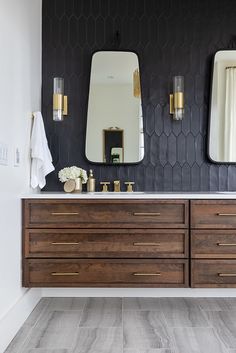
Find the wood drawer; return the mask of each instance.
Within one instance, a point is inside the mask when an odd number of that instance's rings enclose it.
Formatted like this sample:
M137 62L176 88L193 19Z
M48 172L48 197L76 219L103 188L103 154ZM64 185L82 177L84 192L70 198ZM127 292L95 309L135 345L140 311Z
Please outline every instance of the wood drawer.
M92 287L184 287L188 286L188 260L111 260L105 259L97 260L73 259L61 260L57 259L53 260L41 259L30 259L25 261L24 276L24 286L29 287Z
M76 257L85 258L108 257L106 258L138 257L145 258L172 257L183 258L188 257L188 230L179 230L123 229L59 229L27 229L25 232L25 257L54 257L61 258L65 257L70 258Z
M191 235L191 257L194 258L236 258L236 230L192 230Z
M31 200L24 200L24 207L25 227L28 228L122 228L188 228L188 201L182 200L98 200L100 199L92 200L63 200L48 199L38 200L33 199Z
M191 271L191 279L192 287L236 287L236 260L192 260Z
M200 228L225 229L229 229L236 228L236 200L196 200L191 202L191 228Z

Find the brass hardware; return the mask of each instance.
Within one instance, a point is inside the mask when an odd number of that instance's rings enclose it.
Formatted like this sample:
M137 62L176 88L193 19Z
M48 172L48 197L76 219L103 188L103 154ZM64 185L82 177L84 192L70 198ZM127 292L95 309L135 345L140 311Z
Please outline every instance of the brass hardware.
M114 192L120 192L120 182L121 181L118 180L114 181Z
M108 192L109 190L108 189L108 185L110 185L110 182L101 182L99 183L103 186L102 191L103 192Z
M50 214L56 216L67 215L79 215L79 213L77 212L53 212Z
M134 276L161 276L161 273L133 273Z
M236 277L236 273L218 273L218 276L221 277Z
M50 244L55 245L77 245L81 243L79 242L53 242Z
M169 95L169 100L170 114L174 114L174 95L172 94Z
M127 192L133 192L133 185L136 183L132 182L126 182L123 184L127 185Z
M236 66L229 66L225 68L226 70L229 69L235 69L236 67Z
M63 95L61 94L53 94L53 108L56 110L63 110Z
M233 214L228 213L230 214L226 213L219 213L216 215L221 216L236 216L236 213L231 213Z
M63 96L63 115L66 116L68 115L68 97L67 96Z
M140 70L136 69L133 74L133 93L134 97L139 98L141 97L141 93L140 76L139 71Z
M61 94L53 94L53 109L56 110L63 110L63 114L64 116L68 115L68 97Z
M217 243L217 246L236 246L236 243Z
M79 275L79 272L52 272L51 275L54 276L75 276Z
M183 92L178 92L174 93L174 107L179 109L183 109L184 107L184 96Z
M133 215L136 216L159 216L162 214L155 212L134 212Z
M174 109L183 109L184 107L184 96L183 92L177 92L173 94L170 94L170 114L174 114Z
M134 242L133 245L136 246L160 246L160 243L150 242Z

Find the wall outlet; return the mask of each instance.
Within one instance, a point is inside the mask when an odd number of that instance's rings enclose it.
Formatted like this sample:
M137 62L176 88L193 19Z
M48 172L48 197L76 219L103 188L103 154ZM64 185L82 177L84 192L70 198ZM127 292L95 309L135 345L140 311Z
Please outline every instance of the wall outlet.
M21 162L21 156L20 151L18 147L17 146L14 150L14 167L19 167Z
M4 143L0 142L0 165L2 165L7 166L8 164L8 146Z

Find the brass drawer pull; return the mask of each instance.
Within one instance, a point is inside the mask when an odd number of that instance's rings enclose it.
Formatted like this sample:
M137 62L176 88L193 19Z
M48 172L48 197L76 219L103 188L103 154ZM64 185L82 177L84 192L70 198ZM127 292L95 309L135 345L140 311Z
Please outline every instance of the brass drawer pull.
M162 214L155 212L134 212L133 215L136 216L159 216Z
M136 246L160 246L160 243L150 242L134 242L133 245Z
M81 243L77 242L53 242L50 244L55 245L77 245Z
M218 276L221 277L236 277L236 273L218 273Z
M161 273L133 273L133 276L161 276Z
M54 276L75 276L79 275L79 272L52 272L51 275Z
M236 213L217 213L218 216L236 216Z
M55 216L70 215L79 215L79 213L77 212L52 212L51 215Z
M236 246L236 243L217 243L217 246Z

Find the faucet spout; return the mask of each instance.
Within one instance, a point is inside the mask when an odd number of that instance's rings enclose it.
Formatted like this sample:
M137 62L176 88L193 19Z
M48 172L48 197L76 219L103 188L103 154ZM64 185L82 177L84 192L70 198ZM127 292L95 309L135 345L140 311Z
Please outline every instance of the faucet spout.
M120 182L121 181L118 180L114 181L114 192L120 192Z

